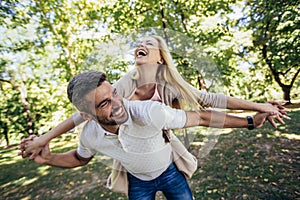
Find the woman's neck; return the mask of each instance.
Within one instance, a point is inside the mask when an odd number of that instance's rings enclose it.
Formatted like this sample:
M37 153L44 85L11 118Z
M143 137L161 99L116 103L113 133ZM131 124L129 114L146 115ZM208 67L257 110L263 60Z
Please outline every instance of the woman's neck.
M139 79L137 80L138 84L138 85L142 85L150 83L155 83L157 77L156 77L158 66L157 64L146 64L137 66L139 69L140 74L139 75Z

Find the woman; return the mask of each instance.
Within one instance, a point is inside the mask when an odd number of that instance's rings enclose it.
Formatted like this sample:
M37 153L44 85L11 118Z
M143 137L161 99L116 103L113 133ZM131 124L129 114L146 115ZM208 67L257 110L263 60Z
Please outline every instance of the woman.
M286 110L277 103L273 102L274 106L268 103L264 104L253 103L221 94L217 94L202 92L188 84L180 75L174 64L170 53L164 40L158 36L150 36L144 38L139 42L135 52L135 61L136 69L128 73L118 81L115 85L117 92L125 98L132 100L150 100L159 101L175 107L182 106L187 102L192 106L201 107L211 106L210 107L257 111L258 112L278 112L277 119L282 122L281 116L285 118ZM45 145L52 139L70 130L85 120L77 113L34 141L30 143L26 146L26 154L22 156L26 156L31 153L30 159L33 159L40 151L41 147ZM187 177L190 177L196 169L197 163L194 157L190 155L176 137L172 134L165 134L166 141L170 141L174 152L178 154L173 157L180 156L182 160L178 159L177 161L182 161L180 171L183 171ZM112 187L116 187L120 186L114 180L116 172L113 172L112 179ZM270 123L276 127L275 122L270 118ZM119 163L115 163L116 168L122 168ZM175 159L176 166L177 164Z

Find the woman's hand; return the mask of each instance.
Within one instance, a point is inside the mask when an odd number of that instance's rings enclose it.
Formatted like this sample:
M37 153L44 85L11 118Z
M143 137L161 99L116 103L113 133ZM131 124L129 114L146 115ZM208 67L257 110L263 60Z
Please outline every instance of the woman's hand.
M34 158L41 152L45 145L45 143L42 137L39 137L35 135L32 135L27 138L23 139L22 140L19 148L20 152L18 154L22 156L24 158L29 157L30 160L36 159Z

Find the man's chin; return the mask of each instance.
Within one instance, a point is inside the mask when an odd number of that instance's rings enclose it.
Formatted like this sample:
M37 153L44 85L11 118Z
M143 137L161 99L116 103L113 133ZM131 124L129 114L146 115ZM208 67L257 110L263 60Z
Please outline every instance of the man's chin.
M119 125L122 124L126 122L128 118L123 119L125 118L113 121L117 124L115 125Z

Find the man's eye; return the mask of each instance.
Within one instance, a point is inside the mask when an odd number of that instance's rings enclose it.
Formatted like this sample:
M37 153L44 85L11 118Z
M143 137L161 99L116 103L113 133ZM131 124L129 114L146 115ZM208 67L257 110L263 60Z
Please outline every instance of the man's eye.
M117 91L116 88L113 92L113 95L116 96L117 95Z
M106 101L101 104L100 104L99 108L103 108L109 104L110 102L110 100L108 100Z

